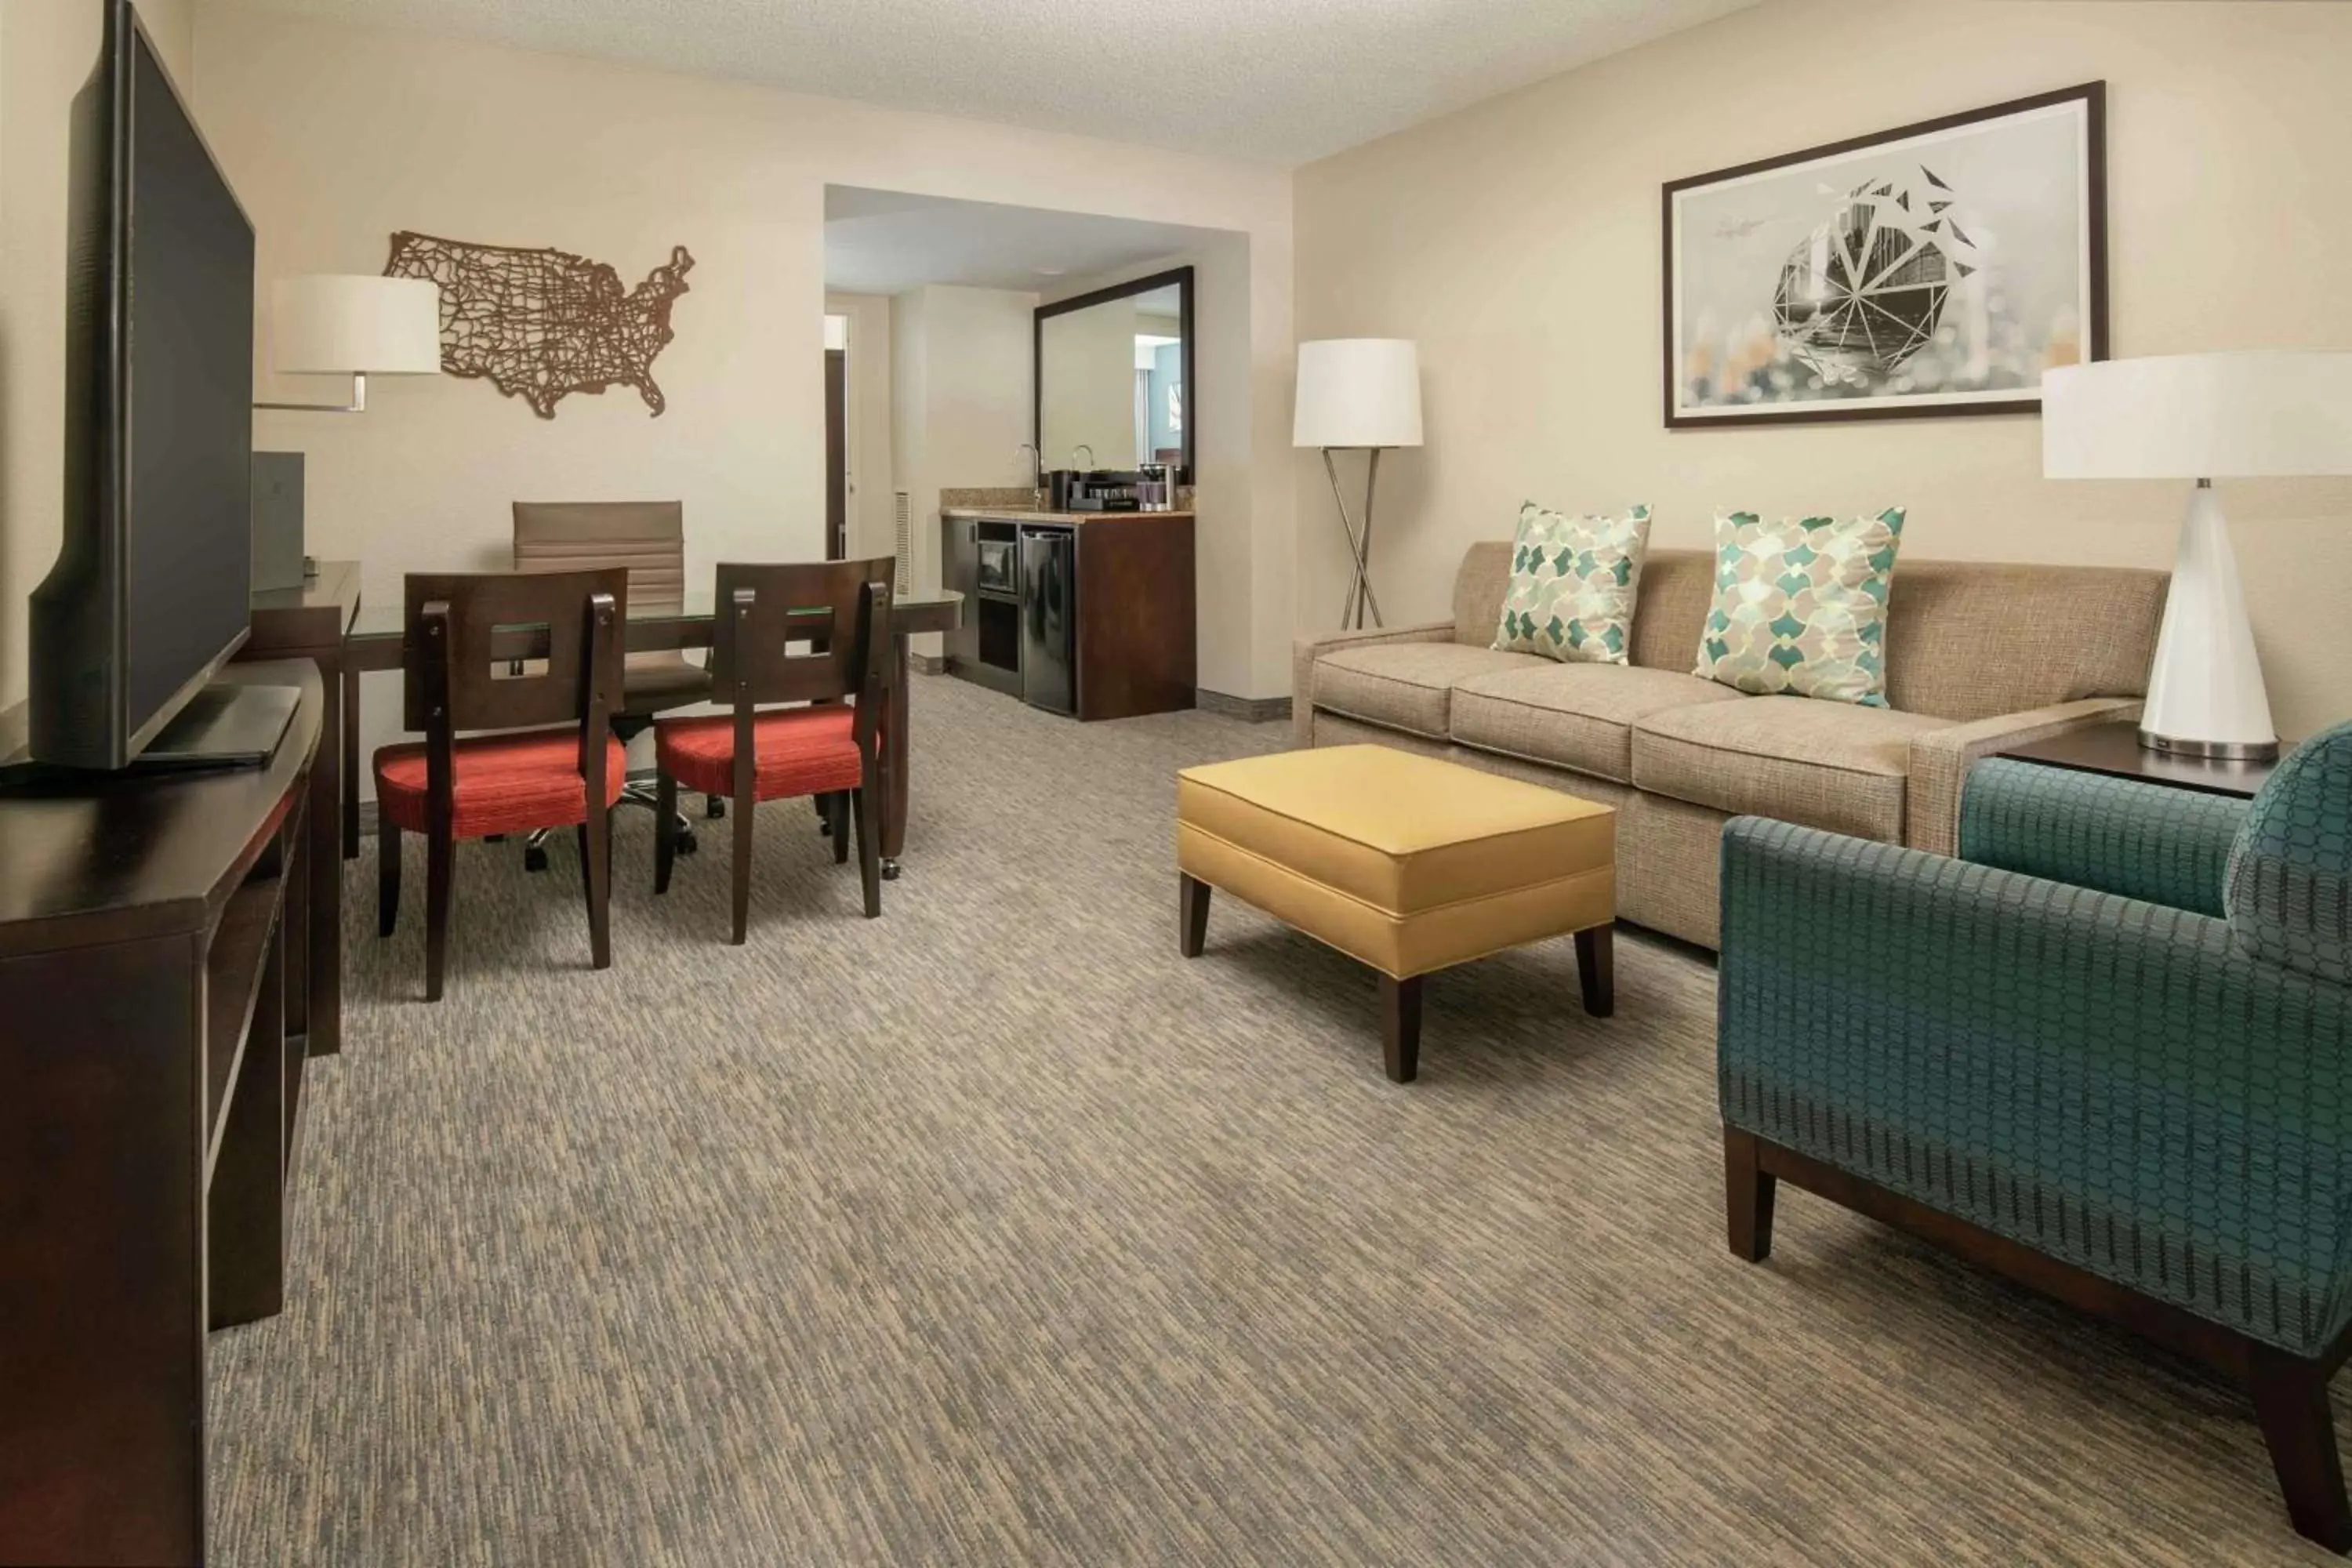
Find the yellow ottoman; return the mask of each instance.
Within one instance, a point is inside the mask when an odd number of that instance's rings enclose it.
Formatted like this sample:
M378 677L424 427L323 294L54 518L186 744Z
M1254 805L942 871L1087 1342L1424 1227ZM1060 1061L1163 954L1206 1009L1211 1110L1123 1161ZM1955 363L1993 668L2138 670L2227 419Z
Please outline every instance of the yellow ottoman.
M1613 808L1425 756L1372 744L1297 751L1186 769L1178 775L1181 952L1192 958L1202 952L1211 888L1222 889L1380 971L1387 1075L1400 1083L1416 1076L1422 975L1540 939L1575 932L1584 1008L1601 1017L1613 1010L1611 932L1614 917Z

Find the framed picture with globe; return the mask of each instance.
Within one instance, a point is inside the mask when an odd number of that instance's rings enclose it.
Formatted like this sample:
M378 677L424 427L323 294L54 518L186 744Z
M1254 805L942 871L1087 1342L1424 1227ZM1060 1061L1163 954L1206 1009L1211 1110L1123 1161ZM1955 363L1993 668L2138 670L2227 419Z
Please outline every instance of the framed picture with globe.
M1664 186L1664 415L1668 427L2036 411L2044 368L2107 357L2104 83L2094 82L1675 182Z

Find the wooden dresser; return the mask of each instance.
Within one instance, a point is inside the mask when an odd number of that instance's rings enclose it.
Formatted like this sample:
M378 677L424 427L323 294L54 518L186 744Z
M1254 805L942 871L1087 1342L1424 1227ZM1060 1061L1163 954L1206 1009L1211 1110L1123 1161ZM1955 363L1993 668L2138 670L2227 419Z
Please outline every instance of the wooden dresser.
M270 764L256 769L71 779L0 776L0 1563L188 1564L205 1560L205 1333L278 1313L284 1288L284 1203L306 1052L289 1018L326 1028L332 999L305 994L314 905L310 861L320 844L308 819L325 705L321 671L308 659L233 666L223 679L299 688L300 705Z

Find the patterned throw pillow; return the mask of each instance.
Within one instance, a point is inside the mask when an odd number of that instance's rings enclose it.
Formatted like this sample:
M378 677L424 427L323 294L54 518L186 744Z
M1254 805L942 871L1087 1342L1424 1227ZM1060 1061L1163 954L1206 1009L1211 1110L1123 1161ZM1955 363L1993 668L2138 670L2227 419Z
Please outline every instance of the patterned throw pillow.
M1537 653L1560 661L1626 664L1639 579L1651 524L1649 508L1636 505L1622 518L1571 517L1545 510L1531 501L1523 505L1517 526L1511 575L1494 646L1496 650Z
M1706 622L1695 674L1752 694L1792 694L1884 708L1885 612L1905 511L1897 507L1876 515L1843 521L1822 517L1763 521L1748 511L1719 515L1715 525L1717 564L1715 602Z

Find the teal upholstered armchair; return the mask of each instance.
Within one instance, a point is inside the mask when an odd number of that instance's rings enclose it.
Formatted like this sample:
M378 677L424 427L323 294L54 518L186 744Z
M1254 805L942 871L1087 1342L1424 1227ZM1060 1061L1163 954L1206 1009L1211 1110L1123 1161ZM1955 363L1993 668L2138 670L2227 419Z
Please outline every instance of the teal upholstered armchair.
M1731 1247L1753 1262L1769 1253L1775 1181L1780 1178L1908 1229L2219 1367L2248 1385L2296 1530L2337 1552L2352 1546L2352 1531L2329 1413L2327 1381L2352 1346L2352 724L2298 748L2252 803L1995 759L1972 769L1962 798L1959 859L1749 817L1731 822L1723 836L1719 1068Z

